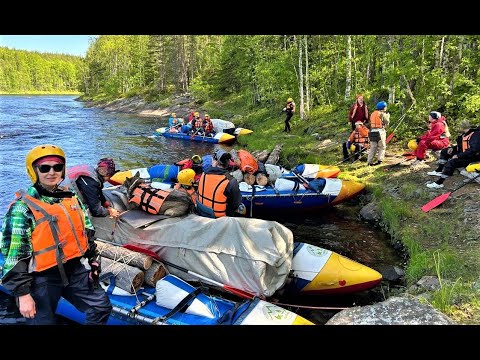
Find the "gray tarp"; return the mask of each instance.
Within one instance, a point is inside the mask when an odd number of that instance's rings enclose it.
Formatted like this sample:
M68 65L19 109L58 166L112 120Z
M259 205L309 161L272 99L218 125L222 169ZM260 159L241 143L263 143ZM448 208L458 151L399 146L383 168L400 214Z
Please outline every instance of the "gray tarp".
M248 218L226 217L211 219L192 214L186 216L162 219L162 216L151 215L140 210L130 210L118 219L113 236L114 222L111 218L92 218L96 231L96 237L119 244L135 243L155 252L166 261L202 275L218 282L268 297L285 284L292 265L293 251L293 234L288 228L274 221ZM200 279L168 266L169 272L188 281L195 281ZM117 201L113 201L117 209L122 210ZM111 200L115 200L115 196L105 194Z

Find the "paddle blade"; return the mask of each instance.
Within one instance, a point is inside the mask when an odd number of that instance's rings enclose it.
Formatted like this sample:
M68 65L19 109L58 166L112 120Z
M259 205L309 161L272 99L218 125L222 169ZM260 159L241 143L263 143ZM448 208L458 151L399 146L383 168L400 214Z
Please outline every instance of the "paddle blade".
M427 212L434 208L438 206L448 199L452 192L448 192L446 193L441 195L435 198L426 204L421 207L422 211Z
M160 259L159 255L152 251L135 245L129 244L124 244L123 247L129 250L134 251L148 255L155 259L160 261Z
M387 144L391 141L394 136L394 132L393 132L389 134L386 139L386 144Z

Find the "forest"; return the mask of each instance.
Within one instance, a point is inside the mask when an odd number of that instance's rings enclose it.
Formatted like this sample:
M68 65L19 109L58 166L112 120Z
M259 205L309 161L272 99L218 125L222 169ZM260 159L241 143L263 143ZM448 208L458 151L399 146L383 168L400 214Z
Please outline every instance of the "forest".
M0 93L17 94L46 93L77 93L80 91L82 79L84 74L84 60L80 57L68 55L43 53L11 49L4 47L0 47Z

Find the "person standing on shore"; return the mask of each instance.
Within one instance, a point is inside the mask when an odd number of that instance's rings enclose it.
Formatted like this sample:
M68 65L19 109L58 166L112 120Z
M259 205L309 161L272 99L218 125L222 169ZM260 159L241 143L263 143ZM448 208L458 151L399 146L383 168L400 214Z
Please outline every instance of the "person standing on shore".
M362 94L358 94L356 97L356 100L354 104L350 107L349 114L349 121L351 124L352 131L356 130L355 129L355 123L359 121L366 125L369 119L368 108L364 101L364 98Z
M295 112L296 107L294 102L293 99L294 98L289 98L288 97L286 106L284 107L282 111L285 112L286 112L285 125L284 132L291 132L291 128L290 123L289 123Z

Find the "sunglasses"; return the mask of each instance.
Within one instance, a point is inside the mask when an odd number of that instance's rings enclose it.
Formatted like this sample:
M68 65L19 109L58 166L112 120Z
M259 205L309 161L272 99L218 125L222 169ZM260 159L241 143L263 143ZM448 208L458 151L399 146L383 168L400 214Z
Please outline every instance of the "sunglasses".
M54 166L44 164L37 167L40 173L47 173L53 168L54 171L56 172L60 172L64 170L65 164L63 164L59 163L59 164L52 165Z

